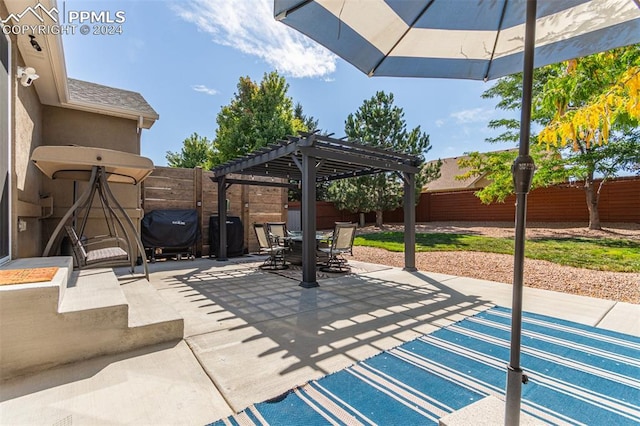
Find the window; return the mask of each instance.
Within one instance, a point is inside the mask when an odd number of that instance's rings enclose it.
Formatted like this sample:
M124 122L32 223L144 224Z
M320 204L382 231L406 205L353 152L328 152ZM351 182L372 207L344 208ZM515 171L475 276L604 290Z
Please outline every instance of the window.
M10 259L11 238L10 219L11 221L10 198L10 178L11 148L9 143L10 139L10 106L11 102L10 91L10 39L4 35L0 35L0 148L0 188L1 192L0 201L0 264Z

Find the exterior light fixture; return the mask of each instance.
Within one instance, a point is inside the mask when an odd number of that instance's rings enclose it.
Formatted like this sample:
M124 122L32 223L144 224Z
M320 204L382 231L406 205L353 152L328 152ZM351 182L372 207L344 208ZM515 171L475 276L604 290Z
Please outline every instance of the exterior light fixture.
M39 75L37 75L35 69L31 67L17 67L17 73L16 77L19 78L22 86L27 87L31 85L33 81L39 78Z

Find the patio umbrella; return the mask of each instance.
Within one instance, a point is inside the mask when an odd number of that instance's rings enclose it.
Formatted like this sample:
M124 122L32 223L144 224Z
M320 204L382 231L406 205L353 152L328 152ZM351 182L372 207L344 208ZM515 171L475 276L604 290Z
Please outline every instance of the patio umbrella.
M303 0L274 0L274 15L276 19L310 37L370 76L446 78L488 80L523 71L523 89L519 154L512 168L516 193L515 243L510 356L507 378L505 424L519 424L521 382L526 379L520 367L520 353L526 202L535 166L529 152L532 77L534 68L640 42L640 0Z

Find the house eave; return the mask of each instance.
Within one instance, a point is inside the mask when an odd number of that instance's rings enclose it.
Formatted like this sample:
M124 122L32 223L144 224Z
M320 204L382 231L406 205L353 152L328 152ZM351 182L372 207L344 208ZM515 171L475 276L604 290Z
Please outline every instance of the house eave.
M71 109L122 118L138 121L140 128L147 129L151 128L152 126L159 117L158 115L152 115L133 110L94 104L92 103L73 100L60 104L61 107Z

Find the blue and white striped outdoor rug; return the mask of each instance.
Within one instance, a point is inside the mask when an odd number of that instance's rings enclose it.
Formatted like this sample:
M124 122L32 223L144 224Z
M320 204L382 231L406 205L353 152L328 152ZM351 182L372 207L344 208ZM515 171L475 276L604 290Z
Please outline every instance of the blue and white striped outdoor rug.
M255 404L237 415L218 421L214 425L263 424L281 425L370 424L390 425L395 424L417 425L437 423L439 418L490 395L503 398L506 380L506 365L509 359L510 309L496 307L380 354L346 369L295 389L276 401ZM524 313L521 364L530 381L523 387L522 410L549 423L558 424L620 425L640 423L640 338L539 315Z

